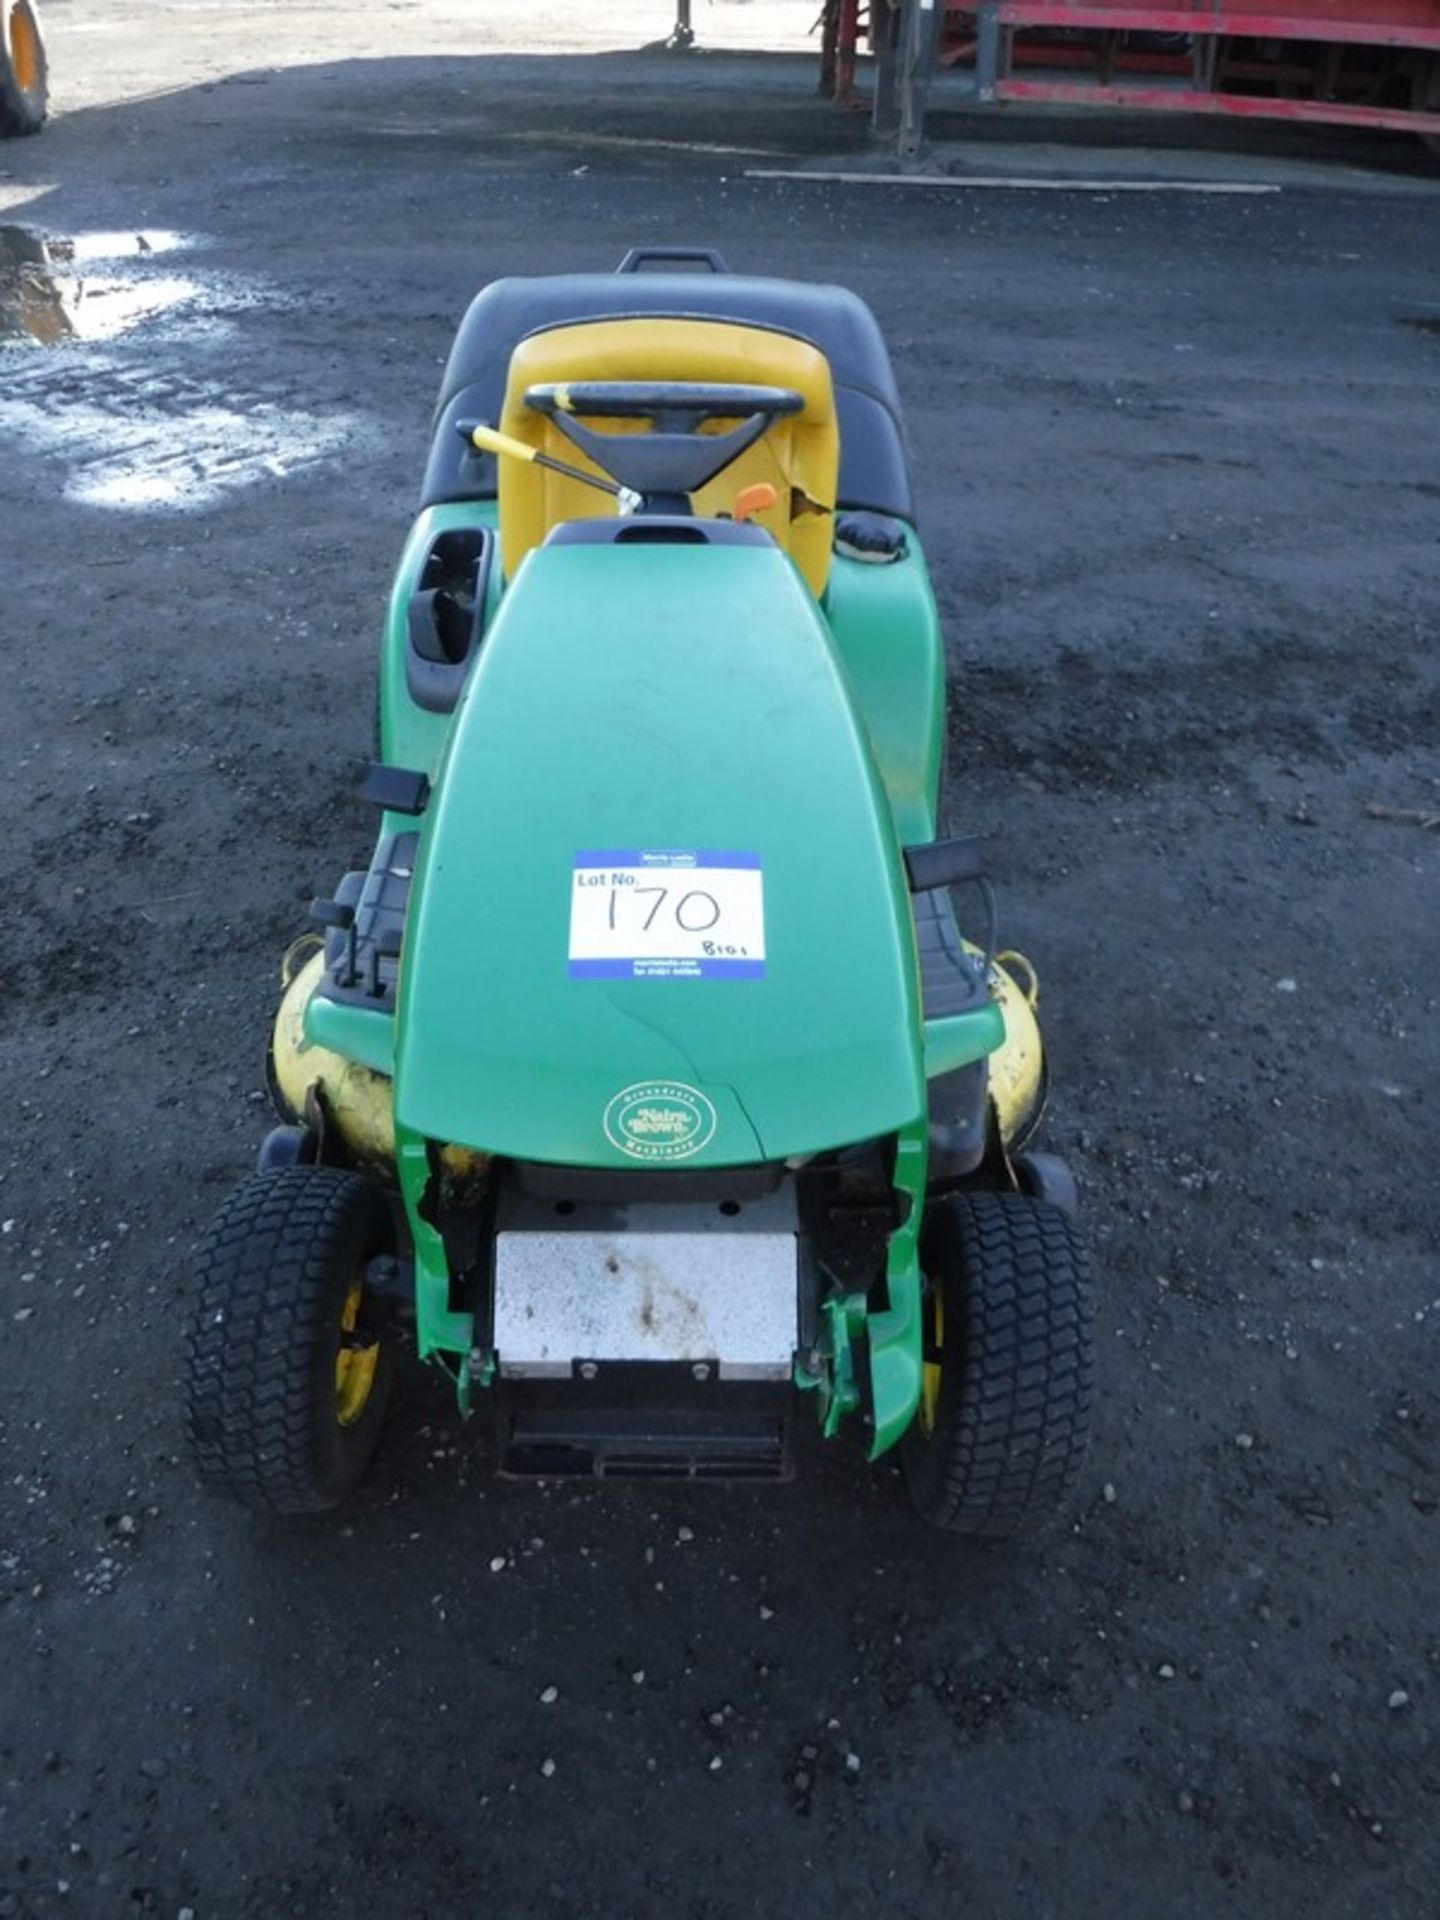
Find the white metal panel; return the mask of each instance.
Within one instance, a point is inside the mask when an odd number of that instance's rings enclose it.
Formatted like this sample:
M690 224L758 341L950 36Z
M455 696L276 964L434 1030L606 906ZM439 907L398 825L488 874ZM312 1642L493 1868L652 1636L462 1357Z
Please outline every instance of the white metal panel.
M797 1338L797 1240L793 1232L727 1231L693 1232L574 1231L502 1231L497 1235L495 1262L495 1345L501 1372L520 1375L568 1374L575 1360L719 1362L722 1378L787 1378Z

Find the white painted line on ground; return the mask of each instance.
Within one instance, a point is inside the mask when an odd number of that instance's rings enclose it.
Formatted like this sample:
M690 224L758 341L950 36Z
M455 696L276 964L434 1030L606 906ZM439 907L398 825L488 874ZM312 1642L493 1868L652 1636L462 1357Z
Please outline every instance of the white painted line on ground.
M1078 178L1074 179L865 173L816 170L745 169L746 179L957 189L1107 193L1167 193L1248 196L1277 194L1283 190L1278 184L1243 182L1200 182Z
M498 139L531 145L609 148L621 151L635 149L696 153L729 157L782 157L783 149L592 132L542 129L529 129L497 134ZM778 173L775 177L792 177Z

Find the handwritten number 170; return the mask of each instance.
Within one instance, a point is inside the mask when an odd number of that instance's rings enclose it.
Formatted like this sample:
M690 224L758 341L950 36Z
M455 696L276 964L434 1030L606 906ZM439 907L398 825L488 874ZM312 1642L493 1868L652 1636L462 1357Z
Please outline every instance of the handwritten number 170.
M675 922L681 931L693 934L709 931L719 922L720 906L713 896L701 890L689 890L676 901L673 910ZM608 909L608 925L613 932L616 928L616 902L623 892L626 898L637 899L644 896L653 896L653 903L643 919L642 930L649 932L674 890L663 886L610 889Z

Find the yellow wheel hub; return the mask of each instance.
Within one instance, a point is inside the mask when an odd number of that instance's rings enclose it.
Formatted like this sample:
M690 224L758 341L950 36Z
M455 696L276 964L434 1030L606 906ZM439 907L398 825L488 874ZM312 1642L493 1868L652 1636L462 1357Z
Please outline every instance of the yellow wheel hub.
M27 9L17 5L10 10L8 36L11 52L11 61L16 83L23 94L33 93L39 83L40 69L40 52L32 17Z
M922 1367L921 1398L919 1412L922 1431L929 1436L935 1428L941 1385L943 1359L932 1360L926 1359ZM932 1320L928 1345L943 1356L943 1310L938 1285L932 1289L930 1300Z
M359 1420L368 1402L378 1367L380 1348L378 1341L366 1345L355 1342L363 1291L362 1283L357 1279L348 1292L341 1316L342 1343L336 1357L335 1374L335 1407L338 1424L347 1427Z

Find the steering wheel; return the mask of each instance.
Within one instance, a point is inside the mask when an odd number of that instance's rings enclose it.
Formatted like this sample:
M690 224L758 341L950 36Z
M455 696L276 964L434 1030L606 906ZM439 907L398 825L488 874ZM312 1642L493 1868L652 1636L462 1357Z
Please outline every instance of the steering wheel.
M553 420L567 438L621 486L639 494L648 505L689 511L688 496L705 486L753 445L775 420L804 412L804 399L793 390L761 385L673 382L589 381L532 386L525 394L525 405ZM639 433L600 432L582 423L592 416L650 421L651 431ZM736 427L712 435L701 431L710 421L738 419Z

